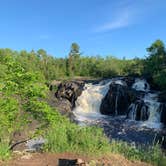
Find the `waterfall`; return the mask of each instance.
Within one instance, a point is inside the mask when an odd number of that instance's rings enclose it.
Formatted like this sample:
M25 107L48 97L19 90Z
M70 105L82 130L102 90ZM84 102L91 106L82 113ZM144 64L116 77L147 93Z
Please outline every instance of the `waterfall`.
M158 111L160 106L160 103L158 101L158 93L150 93L150 87L146 80L142 79L136 79L134 85L133 83L132 88L138 91L144 91L145 93L144 97L142 99L147 107L148 107L148 111L149 115L148 120L144 121L141 125L153 128L159 128L161 127L160 118L160 112ZM132 103L129 108L130 110L129 115L132 120L135 120L136 118L135 114L136 114L138 105ZM143 118L143 114L145 114L145 106L143 106L141 110L141 121ZM131 115L134 114L134 116Z
M109 89L109 84L113 81L111 80L107 81L103 81L98 84L92 85L94 84L85 84L84 89L81 96L79 96L76 102L76 107L73 111L76 117L79 121L84 121L89 120L98 119L104 116L100 114L100 106L102 99L106 94Z
M93 84L91 83L85 84L84 89L81 95L77 98L76 102L76 106L73 111L74 114L76 118L79 122L93 121L107 117L110 117L107 115L102 115L100 112L100 107L102 100L106 95L109 89L110 84L112 83L119 84L125 86L127 86L126 82L122 81L122 79L120 78L113 78L115 79L104 80L97 84ZM131 89L134 89L143 95L128 107L128 113L127 117L132 120L140 120L139 124L141 124L141 126L146 126L152 128L158 128L161 126L160 119L160 114L158 110L160 106L160 104L158 101L157 96L158 98L158 93L153 93L150 91L150 87L146 80L137 78L133 84ZM118 115L117 111L119 96L119 95L118 91L115 100L115 115ZM138 115L139 113L139 117L138 119Z
M124 83L123 81L116 78L114 79L110 79L101 81L99 84L85 84L84 89L81 95L81 96L78 97L76 103L76 107L73 111L75 116L76 116L77 120L81 121L85 121L99 119L106 116L101 114L100 111L100 107L103 97L105 96L109 89L109 85L113 82L117 84L123 85Z
M146 105L148 106L149 116L148 120L143 123L142 126L146 126L154 128L159 128L163 125L160 122L160 114L159 110L160 104L158 101L158 94L156 93L147 93L144 98L145 99L143 99Z
M135 120L136 118L136 114L137 106L139 105L132 103L131 104L128 109L129 111L128 118L132 120Z
M137 78L136 77L135 82L132 86L132 88L137 90L138 91L149 91L150 87L146 80Z

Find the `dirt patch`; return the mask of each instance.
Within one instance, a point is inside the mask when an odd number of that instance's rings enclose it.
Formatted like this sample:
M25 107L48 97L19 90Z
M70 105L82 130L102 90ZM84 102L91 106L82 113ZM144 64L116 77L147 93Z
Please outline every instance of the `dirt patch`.
M86 165L91 166L132 166L151 166L148 164L137 161L133 162L126 159L122 156L113 154L112 155L98 158L96 157L90 157L76 154L68 153L55 154L47 153L35 153L33 154L27 153L24 154L15 156L13 159L7 162L0 163L1 166L6 166L4 165L11 166L58 166L59 160L65 159L72 160L76 159L80 159L86 163Z

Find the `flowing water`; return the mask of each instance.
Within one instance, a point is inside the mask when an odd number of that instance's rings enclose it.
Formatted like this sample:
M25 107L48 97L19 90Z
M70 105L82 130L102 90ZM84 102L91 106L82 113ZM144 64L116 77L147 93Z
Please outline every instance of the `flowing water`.
M158 101L158 92L151 91L149 85L146 80L140 79L135 79L135 83L130 87L133 89L144 94L144 95L140 96L140 100L142 100L145 105L141 109L141 116L140 114L141 119L138 121L136 121L136 115L138 107L137 103L131 103L128 109L130 112L126 115L121 116L117 116L118 92L115 101L115 110L116 114L114 116L102 115L100 112L100 107L102 100L108 92L110 84L114 82L115 84L119 84L125 86L127 86L126 82L121 79L123 78L113 78L115 79L104 80L97 84L93 84L91 83L85 84L84 89L81 95L77 98L76 105L73 111L76 119L80 125L98 125L103 128L107 136L111 139L111 138L120 139L129 142L134 142L140 144L140 143L145 144L153 143L153 142L156 137L156 131L158 132L162 128L162 124L160 122L160 112L159 110L160 104ZM144 115L148 111L148 119L143 120Z
M100 107L103 97L105 96L109 89L109 85L114 81L116 84L120 84L122 85L124 84L123 81L114 79L109 79L111 80L106 80L102 81L98 84L94 84L90 83L91 84L85 84L84 89L81 95L82 96L79 96L76 102L76 108L74 109L74 113L76 117L77 120L81 122L86 121L92 121L97 120L102 118L106 118L107 116L101 114L100 111Z
M123 80L119 78L116 78L112 79L106 80L99 82L101 83L96 84L88 83L90 84L85 84L84 89L82 93L78 98L76 102L76 106L73 112L75 113L76 119L80 122L94 122L98 120L111 118L112 117L106 115L102 115L100 112L100 107L102 100L108 91L109 89L109 85L113 82L116 84L127 86L126 82L122 81ZM143 79L137 79L139 78L135 79L135 83L133 83L132 88L136 90L137 91L141 91L145 93L143 98L142 99L145 103L145 104L148 109L149 116L148 120L139 122L138 123L139 126L145 126L151 128L159 128L161 127L160 118L159 108L160 104L157 100L158 93L156 92L152 92L151 93L149 84ZM136 113L138 105L134 103L132 103L129 107L130 112L129 113L129 119L134 120L135 120L136 116ZM115 110L117 116L117 107L118 95L116 96L115 105ZM144 114L145 112L145 107L146 106L142 107L141 113Z

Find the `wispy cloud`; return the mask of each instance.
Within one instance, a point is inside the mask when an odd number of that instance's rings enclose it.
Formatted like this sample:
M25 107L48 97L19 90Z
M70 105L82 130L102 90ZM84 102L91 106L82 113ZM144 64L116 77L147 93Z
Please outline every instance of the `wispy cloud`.
M152 0L132 1L134 0L124 0L116 2L113 8L111 5L109 10L112 11L105 16L104 18L103 16L103 25L101 22L101 25L97 26L94 31L97 32L102 32L114 30L127 27L131 25L139 22L149 17L152 12L156 9L157 9L157 4L153 2L152 4ZM108 19L104 21L104 20L105 17Z
M111 30L117 29L121 28L126 27L131 24L131 16L130 12L126 11L124 12L123 12L115 18L114 17L113 21L107 22L102 25L98 27L97 26L96 32L101 32Z
M122 28L129 26L131 23L132 25L132 12L127 8L125 9L121 9L119 13L121 14L118 14L113 17L112 17L111 21L104 23L96 28L95 32L102 32L109 31Z

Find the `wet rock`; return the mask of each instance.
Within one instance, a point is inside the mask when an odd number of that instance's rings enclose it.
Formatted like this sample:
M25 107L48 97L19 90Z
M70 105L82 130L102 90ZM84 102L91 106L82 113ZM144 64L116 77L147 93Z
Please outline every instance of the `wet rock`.
M46 144L46 140L44 138L40 137L40 138L31 139L27 141L26 145L27 147L26 151L31 152L33 152L40 151L42 147L44 144L45 142Z
M160 110L161 114L160 119L161 122L165 124L163 125L166 125L166 103L162 103L160 106Z
M150 114L148 110L148 108L143 100L137 100L129 106L128 111L127 118L134 120L141 121L139 120L143 121L148 120Z
M158 97L159 101L159 102L166 103L166 91L164 91L160 93Z
M100 111L102 114L109 115L126 115L128 108L128 107L131 103L133 101L136 99L136 95L135 91L130 89L126 86L120 84L112 83L110 84L110 88L106 95L103 99L100 107Z
M132 87L133 83L135 82L135 78L133 77L125 77L121 79L124 81L125 81L128 87Z
M57 91L55 94L55 96L59 99L67 99L71 104L72 108L76 107L75 106L75 102L78 97L79 96L80 96L83 90L84 84L84 82L82 81L69 81L71 82L66 82L62 83L58 86L58 90Z

